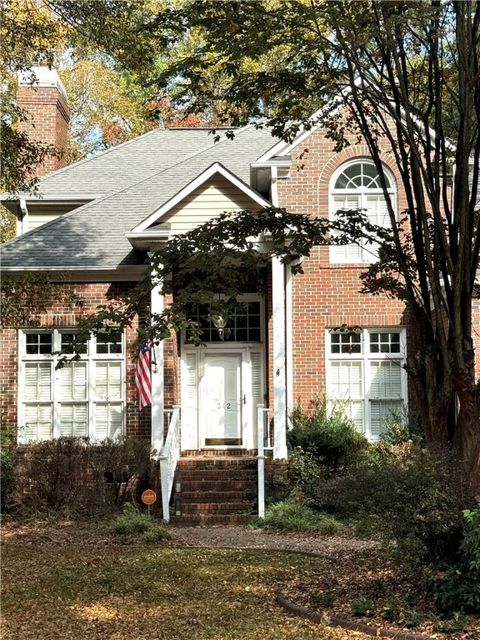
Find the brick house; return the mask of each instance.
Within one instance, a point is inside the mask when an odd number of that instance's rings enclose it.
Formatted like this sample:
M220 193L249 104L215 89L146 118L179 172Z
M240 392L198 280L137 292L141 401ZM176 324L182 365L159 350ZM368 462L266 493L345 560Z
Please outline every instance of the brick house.
M401 366L408 348L406 307L398 301L360 294L359 274L374 257L368 247L355 245L317 248L303 264L304 273L294 277L278 259L272 259L269 292L264 297L254 290L245 294L223 330L208 319L208 307L195 310L205 329L201 348L190 345L184 334L165 341L156 350L156 367L152 370L153 406L139 412L134 386L137 349L135 326L125 332L117 343L93 338L79 361L56 371L56 352L70 352L77 319L132 288L141 277L149 254L177 233L185 232L225 211L258 210L272 205L315 216L334 216L337 209L363 207L380 224L385 218L385 202L376 171L365 145L355 143L337 154L321 129L303 132L290 145L272 137L269 131L248 126L236 131L235 139L216 142L206 129L158 129L96 156L56 170L54 166L45 167L38 195L21 194L3 201L18 219L18 237L1 247L3 273L47 272L62 290L72 293L80 304L55 303L34 326L2 331L2 390L7 418L18 425L19 443L71 434L98 439L123 435L151 439L152 448L161 453L170 495L176 465L188 487L187 470L205 480L210 470L197 466L208 457L228 474L231 459L248 461L258 450L258 426L266 432L262 440L274 460L287 458L286 435L288 416L297 401L307 403L317 394L341 400L355 425L372 441L378 438L390 413L402 411L408 406L407 376ZM68 109L61 84L54 71L41 77L38 88L20 87L19 100L35 112L36 130L61 149L66 140ZM406 206L394 165L386 152L384 162L398 212ZM161 310L166 302L153 290L151 296L151 310ZM202 489L214 491L215 486L191 484L200 506ZM243 487L234 487L231 499L240 499ZM200 513L198 504L189 513Z

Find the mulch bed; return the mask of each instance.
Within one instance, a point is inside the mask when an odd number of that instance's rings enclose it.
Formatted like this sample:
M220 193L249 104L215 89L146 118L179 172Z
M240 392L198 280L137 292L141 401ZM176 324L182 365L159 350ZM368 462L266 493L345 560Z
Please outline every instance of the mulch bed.
M324 624L356 630L372 635L409 640L428 638L459 640L480 640L480 616L466 616L463 630L455 629L454 620L441 619L435 612L433 604L421 589L416 576L404 574L401 569L383 550L370 550L353 553L343 552L329 556L318 575L314 577L298 576L281 589L278 599L280 604L295 614ZM447 632L447 625L451 630Z

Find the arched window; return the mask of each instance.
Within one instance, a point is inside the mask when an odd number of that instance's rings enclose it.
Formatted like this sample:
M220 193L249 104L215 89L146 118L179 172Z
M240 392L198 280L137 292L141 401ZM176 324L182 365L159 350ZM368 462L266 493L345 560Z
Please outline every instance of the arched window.
M340 166L333 174L330 183L330 220L335 220L336 212L340 210L350 210L363 209L373 224L388 227L390 223L385 196L381 186L380 177L372 160L358 158ZM356 243L330 247L330 260L334 263L358 263L373 262L376 258L377 249L375 243L369 243L365 240L360 240ZM396 202L395 193L395 181L390 171L384 166L384 171L389 195L394 206Z

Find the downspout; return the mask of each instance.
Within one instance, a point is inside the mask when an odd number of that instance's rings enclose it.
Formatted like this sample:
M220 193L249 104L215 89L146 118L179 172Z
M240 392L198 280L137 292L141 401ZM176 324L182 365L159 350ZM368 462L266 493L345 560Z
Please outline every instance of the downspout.
M27 232L28 218L28 211L27 202L25 198L20 198L19 201L20 210L22 215L18 225L17 221L17 236L22 235Z

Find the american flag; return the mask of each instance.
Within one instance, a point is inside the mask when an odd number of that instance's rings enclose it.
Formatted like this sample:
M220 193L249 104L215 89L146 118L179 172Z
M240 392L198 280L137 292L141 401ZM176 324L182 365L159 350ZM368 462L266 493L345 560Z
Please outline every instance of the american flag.
M151 369L151 343L146 341L142 344L137 362L137 365L135 377L135 384L138 396L139 408L141 411L143 408L152 404L152 392Z

